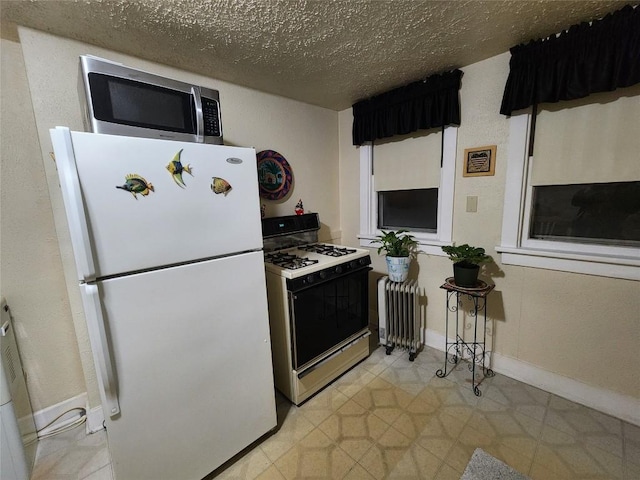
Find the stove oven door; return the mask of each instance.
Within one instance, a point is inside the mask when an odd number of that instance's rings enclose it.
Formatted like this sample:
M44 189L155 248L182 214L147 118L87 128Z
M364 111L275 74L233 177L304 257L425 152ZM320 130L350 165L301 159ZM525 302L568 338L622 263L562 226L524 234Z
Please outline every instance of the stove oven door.
M371 268L365 268L298 291L289 293L293 341L293 369L299 371L323 357L324 354L341 343L368 329L368 273Z

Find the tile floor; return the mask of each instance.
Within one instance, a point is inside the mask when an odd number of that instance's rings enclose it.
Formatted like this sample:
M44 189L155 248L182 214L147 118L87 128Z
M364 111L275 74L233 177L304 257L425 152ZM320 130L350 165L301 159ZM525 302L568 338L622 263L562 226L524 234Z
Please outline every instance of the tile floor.
M253 479L271 480L317 478L357 480L388 478L458 480L476 447L480 447L533 479L640 479L640 428L501 375L485 379L481 385L482 397L475 397L471 391L470 373L463 362L445 379L436 378L435 371L442 366L443 353L429 348L421 352L414 362L409 362L407 352L395 351L387 357L383 348L377 348L370 357L300 407L295 407L277 393L279 429L243 454L239 455L217 472L216 480ZM32 480L61 479L112 480L112 474L104 431L86 437L83 426L67 433L41 441Z

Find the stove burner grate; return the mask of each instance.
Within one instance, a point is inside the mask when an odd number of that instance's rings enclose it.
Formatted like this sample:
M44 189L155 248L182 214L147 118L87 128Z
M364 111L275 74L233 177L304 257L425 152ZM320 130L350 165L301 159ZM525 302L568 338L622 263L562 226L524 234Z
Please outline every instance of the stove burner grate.
M298 258L290 262L279 264L284 268L292 270L305 267L310 265L317 264L319 260L312 260L304 258Z
M287 269L294 270L318 263L320 261L301 257L294 254L282 252L273 252L265 255L265 261Z
M321 254L333 257L339 257L355 253L357 250L341 247L337 247L332 245L320 244L312 244L308 245L304 245L297 248L302 250Z

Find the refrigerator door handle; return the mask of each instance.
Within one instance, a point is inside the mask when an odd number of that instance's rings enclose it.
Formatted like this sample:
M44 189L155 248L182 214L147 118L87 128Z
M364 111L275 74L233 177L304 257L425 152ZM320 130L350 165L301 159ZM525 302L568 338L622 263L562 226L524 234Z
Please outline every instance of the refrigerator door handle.
M70 130L65 127L57 127L50 130L52 142L55 153L55 161L60 172L59 176L62 188L62 194L68 221L71 239L74 251L79 279L86 281L95 281L96 271L92 252L87 220L84 207L84 202L76 165L72 138Z
M97 285L93 284L85 284L86 299L88 304L85 308L88 323L94 327L89 330L93 332L93 339L92 344L94 351L94 358L104 392L106 407L108 414L112 417L120 413L120 408L117 390L117 385L114 366L111 356L98 289Z

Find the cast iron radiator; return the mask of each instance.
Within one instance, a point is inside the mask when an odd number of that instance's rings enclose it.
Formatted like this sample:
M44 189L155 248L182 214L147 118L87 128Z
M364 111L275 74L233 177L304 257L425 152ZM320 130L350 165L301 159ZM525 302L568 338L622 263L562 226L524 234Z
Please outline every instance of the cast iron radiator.
M417 351L421 346L421 320L419 304L419 288L417 280L408 280L404 282L393 282L386 275L378 281L379 338L381 345L386 345L386 353L390 354L396 346L409 351L409 360L413 361Z

